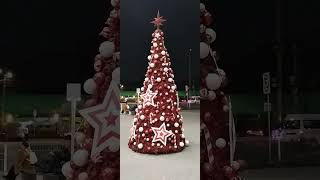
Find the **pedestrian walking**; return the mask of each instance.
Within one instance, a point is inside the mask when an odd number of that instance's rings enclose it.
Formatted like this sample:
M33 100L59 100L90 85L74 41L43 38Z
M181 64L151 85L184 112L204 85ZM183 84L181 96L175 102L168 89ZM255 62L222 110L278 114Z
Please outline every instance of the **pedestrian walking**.
M15 172L21 173L22 180L36 180L36 171L34 165L35 164L37 160L34 153L31 149L29 144L25 141L24 140L21 144L19 151L18 149L17 158L17 162Z

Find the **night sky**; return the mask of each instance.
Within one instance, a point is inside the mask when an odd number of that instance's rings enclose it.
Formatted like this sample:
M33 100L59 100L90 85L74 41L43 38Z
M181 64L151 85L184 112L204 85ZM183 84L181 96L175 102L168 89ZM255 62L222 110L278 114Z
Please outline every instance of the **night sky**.
M261 93L262 84L261 79L261 73L267 71L276 72L276 61L272 47L275 41L275 0L263 0L259 1L249 0L236 1L228 0L223 1L205 1L211 12L214 12L215 22L213 26L217 33L217 40L213 46L221 53L221 60L219 63L225 70L231 81L229 85L232 91L255 92ZM284 77L288 77L291 71L293 55L291 46L295 43L297 46L297 61L300 85L305 90L312 90L319 89L320 85L320 74L317 66L319 57L320 45L319 47L320 37L319 33L320 27L319 21L320 15L320 2L315 0L304 1L294 0L282 0L281 20L282 38L284 45ZM288 78L284 78L284 82L288 82Z
M17 91L21 92L46 93L64 93L65 91L67 82L77 82L81 83L93 76L93 64L94 58L98 51L99 44L101 39L98 34L102 30L104 23L108 16L109 7L105 0L87 1L82 1L70 0L66 1L42 0L31 0L27 1L15 0L5 0L1 2L0 10L1 14L0 47L1 55L0 66L9 68L15 73L15 80L13 85Z
M192 49L192 78L195 79L197 84L199 84L199 2L192 0L142 0L137 3L137 1L127 0L123 0L121 3L121 82L127 87L134 89L143 85L144 77L147 69L148 63L147 57L150 53L150 49L152 37L155 27L150 23L157 14L158 9L161 15L167 20L161 28L164 31L166 47L171 57L172 66L175 76L175 80L178 86L178 89L184 89L185 81L188 81L188 58L187 54L190 48Z
M102 0L92 1L82 1L70 0L66 1L32 0L27 1L15 0L2 0L0 8L1 15L0 44L0 51L1 55L0 66L10 68L15 75L14 89L21 92L64 93L67 82L82 82L93 76L93 58L97 53L101 38L98 34L101 30L108 15L109 8L109 1ZM258 1L250 0L234 1L230 0L218 1L218 0L204 2L215 17L213 27L217 33L217 40L213 45L221 54L220 66L225 70L230 79L230 88L234 91L252 91L261 92L261 72L275 70L275 59L272 50L275 29L274 22L274 0L262 0ZM197 40L199 31L198 16L199 3L193 0L183 1L157 0L123 1L121 9L121 47L121 66L121 80L132 81L141 87L147 64L146 58L150 47L151 34L154 29L149 23L156 14L158 8L167 21L164 28L167 47L172 58L173 67L178 81L184 79L187 74L187 57L185 53L190 47L194 49L193 54L193 63L198 64L198 53L194 51L199 47ZM306 89L315 89L320 87L320 76L317 65L320 49L320 26L319 22L320 12L320 3L316 0L301 1L297 0L283 0L282 19L282 30L285 47L285 65L289 67L292 59L292 54L289 47L296 42L298 49L297 54L301 84ZM195 64L193 76L199 72ZM197 35L193 32L197 30Z

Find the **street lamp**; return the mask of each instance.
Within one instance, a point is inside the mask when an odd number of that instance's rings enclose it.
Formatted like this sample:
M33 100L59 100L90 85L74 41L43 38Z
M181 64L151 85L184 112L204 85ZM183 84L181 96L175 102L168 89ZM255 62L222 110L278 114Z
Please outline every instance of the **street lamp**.
M6 81L12 79L13 77L13 73L9 71L5 73L3 69L0 69L0 75L4 76L2 77L4 78L0 80L0 83L1 81L3 86L2 97L2 106L1 110L2 110L1 116L2 114L1 123L2 128L5 122L5 99L6 93L5 95L6 85ZM4 173L7 173L7 165L8 158L7 160L8 149L6 141L4 144L4 162L3 167Z
M6 89L6 85L7 81L13 78L13 73L9 71L7 72L6 72L2 69L0 69L0 75L1 75L3 79L0 80L1 83L2 81L2 106L1 111L2 109L1 114L1 124L2 126L5 122L5 103Z

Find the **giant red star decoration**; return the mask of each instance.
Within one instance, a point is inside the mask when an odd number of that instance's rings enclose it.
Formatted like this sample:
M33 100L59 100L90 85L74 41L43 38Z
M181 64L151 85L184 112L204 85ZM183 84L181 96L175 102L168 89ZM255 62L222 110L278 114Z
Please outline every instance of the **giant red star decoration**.
M152 142L157 142L159 141L166 146L167 138L171 136L172 135L174 134L170 131L166 130L166 127L164 122L159 128L151 127L155 135L154 136Z
M148 88L146 92L145 93L141 95L141 97L143 100L143 107L145 107L147 105L157 106L154 104L154 98L157 94L158 93L154 93Z
M161 17L158 9L157 17L155 18L154 19L151 23L153 23L157 28L158 30L159 28L159 27L163 25L162 23L166 21L165 18L164 20L162 15Z
M116 82L112 81L109 87L106 95L102 104L101 104L84 109L80 110L79 112L94 129L94 134L91 155L91 157L96 157L99 153L108 148L112 151L116 151L119 149L120 141L120 114L119 116L120 109L119 94L119 89Z

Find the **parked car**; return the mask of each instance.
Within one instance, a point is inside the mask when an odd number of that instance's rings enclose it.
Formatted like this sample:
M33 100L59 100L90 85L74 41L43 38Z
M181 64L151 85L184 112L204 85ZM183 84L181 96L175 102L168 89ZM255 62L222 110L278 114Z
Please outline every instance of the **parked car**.
M293 141L300 140L302 139L306 141L310 141L313 143L320 144L320 114L289 114L285 117L283 125L283 131L281 139L284 141Z
M268 135L267 130L267 123L263 120L265 119L261 118L259 114L235 114L234 116L236 125L236 129L237 135L241 137L258 136L264 136Z

